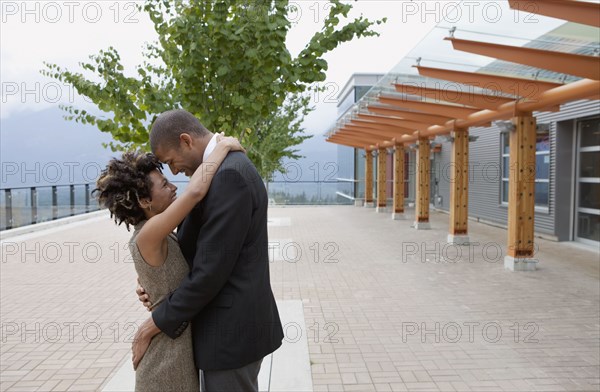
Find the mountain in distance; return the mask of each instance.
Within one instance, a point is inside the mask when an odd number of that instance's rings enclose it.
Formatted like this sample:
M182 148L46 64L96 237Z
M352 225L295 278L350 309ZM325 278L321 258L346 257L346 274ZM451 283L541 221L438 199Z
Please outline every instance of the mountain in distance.
M63 118L65 112L56 107L40 111L24 111L0 120L0 188L9 188L93 183L110 158L121 155L104 148L101 144L111 142L111 135L101 132L93 126L76 123ZM337 176L337 147L333 144L327 143L322 135L316 135L295 147L304 158L297 160L286 160L284 164L287 170L286 174L277 173L273 180L279 182L318 181L333 181ZM178 182L187 180L183 175L173 176L168 169L164 172L170 179Z
M102 142L109 142L112 138L91 125L85 125L65 120L62 116L66 113L58 107L38 111L24 111L0 120L0 158L1 163L0 188L6 188L57 185L94 182L110 158L117 155L102 146Z
M278 182L313 182L334 181L338 177L337 146L334 144L326 142L323 135L315 135L301 144L292 148L299 150L297 154L304 157L296 160L285 159L283 165L286 169L286 173L276 173L274 177L273 181Z

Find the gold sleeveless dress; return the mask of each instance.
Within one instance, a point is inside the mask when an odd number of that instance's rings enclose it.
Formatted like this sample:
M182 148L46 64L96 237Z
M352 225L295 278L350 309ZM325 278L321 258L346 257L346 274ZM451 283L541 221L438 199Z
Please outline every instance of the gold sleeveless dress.
M191 326L189 324L183 334L176 339L172 339L161 332L153 338L136 371L136 392L199 391L199 373L195 366L192 342ZM169 294L177 288L182 280L189 272L189 267L181 251L174 233L168 236L168 253L164 264L158 267L153 267L146 263L140 253L135 241L139 231L146 221L144 221L135 226L135 230L129 243L129 247L139 279L141 285L146 290L154 307L161 303Z

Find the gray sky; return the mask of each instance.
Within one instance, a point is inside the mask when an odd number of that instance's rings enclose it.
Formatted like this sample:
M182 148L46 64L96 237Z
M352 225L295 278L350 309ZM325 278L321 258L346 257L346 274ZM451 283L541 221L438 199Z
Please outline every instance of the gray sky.
M2 97L0 117L5 119L24 111L38 111L57 106L61 103L74 103L78 106L87 104L68 87L45 77L39 73L44 61L57 64L73 70L78 69L78 62L87 60L87 56L113 45L118 50L126 70L133 72L136 65L142 62L141 49L145 42L155 41L156 36L151 23L144 13L138 12L131 1L1 1L2 24L0 38ZM344 44L326 56L329 66L326 83L327 92L312 99L317 109L304 123L308 133L322 134L336 119L336 101L325 97L335 97L351 75L358 72L387 73L444 15L443 2L438 5L438 11L425 16L419 2L389 0L385 1L362 1L352 2L354 8L349 18L363 15L373 20L388 17L388 22L375 28L381 33L381 37L365 38ZM320 27L328 11L328 2L322 1L304 0L293 2L299 6L300 11L289 16L295 25L288 36L288 47L293 56L297 54Z

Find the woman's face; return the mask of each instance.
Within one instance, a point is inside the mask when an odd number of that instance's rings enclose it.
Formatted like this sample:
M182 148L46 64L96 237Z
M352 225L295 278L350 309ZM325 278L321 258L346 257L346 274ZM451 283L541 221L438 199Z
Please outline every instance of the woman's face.
M151 211L152 215L162 213L176 198L176 193L177 187L166 179L164 175L157 170L150 172L149 176L152 182L151 195Z

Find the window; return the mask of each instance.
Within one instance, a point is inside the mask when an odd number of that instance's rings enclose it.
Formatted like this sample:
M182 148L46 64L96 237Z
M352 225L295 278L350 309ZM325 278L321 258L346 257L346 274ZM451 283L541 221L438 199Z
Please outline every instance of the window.
M537 133L536 150L536 166L535 189L535 203L536 207L549 208L549 190L550 168L550 135L549 130L544 130ZM508 203L508 196L510 165L509 151L510 149L509 133L501 133L502 160L502 169L501 198L502 203Z
M577 202L576 211L576 217L575 236L579 241L588 243L597 247L600 242L600 118L593 118L579 121L578 128L578 157L576 198Z

